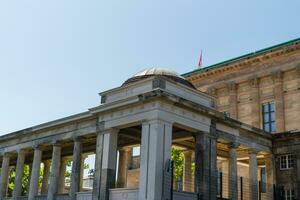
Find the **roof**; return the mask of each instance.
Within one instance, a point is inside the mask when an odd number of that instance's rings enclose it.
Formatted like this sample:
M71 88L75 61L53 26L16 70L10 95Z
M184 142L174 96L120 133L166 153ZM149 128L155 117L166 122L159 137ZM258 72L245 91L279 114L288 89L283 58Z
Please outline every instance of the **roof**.
M145 69L139 72L130 78L125 81L122 85L123 86L128 85L135 82L139 81L146 78L154 76L159 77L165 77L172 80L176 82L184 85L193 89L196 89L192 83L185 79L185 77L179 75L175 72L168 69L162 68L148 68L150 69Z
M194 70L193 71L182 74L182 76L186 77L212 69L218 68L241 60L246 59L252 58L263 54L272 52L272 51L280 49L280 48L288 46L293 45L300 43L300 38L296 38L298 39L295 39L282 43L269 47L263 49L250 53L237 57L227 60L202 68Z

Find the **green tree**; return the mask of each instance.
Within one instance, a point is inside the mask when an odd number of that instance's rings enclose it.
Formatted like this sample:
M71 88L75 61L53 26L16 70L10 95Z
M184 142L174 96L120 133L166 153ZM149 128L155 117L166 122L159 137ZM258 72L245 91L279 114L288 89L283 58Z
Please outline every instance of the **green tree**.
M173 180L177 182L182 178L183 174L184 157L183 151L172 147L171 152L171 159L173 162L174 163L173 176L174 179Z

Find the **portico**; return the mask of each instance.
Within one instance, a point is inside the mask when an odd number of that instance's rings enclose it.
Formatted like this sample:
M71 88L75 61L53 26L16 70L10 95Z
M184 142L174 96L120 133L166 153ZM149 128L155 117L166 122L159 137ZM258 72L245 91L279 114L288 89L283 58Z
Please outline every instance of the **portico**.
M108 200L121 199L148 200L171 199L171 167L170 162L172 146L180 148L184 151L185 162L183 186L185 193L178 192L173 194L173 199L197 199L197 195L206 200L216 199L218 194L218 159L228 160L228 170L223 174L228 174L228 198L237 199L237 190L238 162L243 163L248 166L249 188L249 198L254 199L258 196L257 185L257 168L261 161L268 157L267 167L272 160L272 143L271 136L260 130L227 117L215 110L215 99L209 95L199 92L187 81L173 72L160 69L152 69L140 73L129 79L120 87L101 93L101 105L90 109L86 112L47 123L6 135L0 137L1 164L0 189L0 199L6 198L21 199L79 199ZM85 153L95 153L94 183L92 191L81 192L81 185L83 164L82 159ZM128 187L128 173L134 145L141 147L138 183L133 187ZM17 180L22 179L24 164L32 164L29 190L27 196L22 196L22 189ZM15 186L12 197L7 197L7 184L10 166L15 166L16 170ZM66 168L66 158L72 159L72 172L70 186L66 190L64 172ZM39 184L41 163L43 163L43 175L41 189ZM268 181L272 184L273 174L270 168ZM191 168L193 161L196 165L193 173Z

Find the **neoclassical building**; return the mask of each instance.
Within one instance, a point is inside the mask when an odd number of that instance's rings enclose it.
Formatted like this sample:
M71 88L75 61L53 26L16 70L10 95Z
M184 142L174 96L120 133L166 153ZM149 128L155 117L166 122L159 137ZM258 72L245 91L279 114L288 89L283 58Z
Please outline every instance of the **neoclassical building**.
M277 185L284 187L285 195L300 198L300 145L299 141L300 131L300 38L290 41L222 62L203 68L189 72L183 75L186 79L192 82L198 90L205 92L216 98L216 109L229 117L240 121L264 130L272 135L273 139L273 154L275 157L276 181Z
M85 112L8 134L0 136L1 167L0 182L0 199L56 200L146 200L225 199L275 199L280 196L286 199L295 199L300 197L300 149L299 145L300 135L295 129L299 126L300 94L299 64L300 60L300 41L296 40L206 68L187 73L182 76L169 70L158 68L143 70L127 80L119 87L100 93L101 99L98 106L89 109ZM92 190L83 190L82 182L84 157L90 154L95 154L93 181ZM176 184L174 174L176 162L171 161L171 149L178 149L184 157L182 175ZM26 191L23 185L25 167L29 167L30 172ZM71 179L66 182L67 161L71 162ZM12 193L8 191L8 184L13 173L14 177ZM136 147L140 147L140 153L133 154Z

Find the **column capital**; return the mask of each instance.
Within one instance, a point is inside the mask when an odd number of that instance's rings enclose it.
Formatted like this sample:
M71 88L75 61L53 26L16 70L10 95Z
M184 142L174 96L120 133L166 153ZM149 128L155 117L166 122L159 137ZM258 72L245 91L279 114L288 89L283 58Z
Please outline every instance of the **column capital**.
M32 147L33 150L41 150L41 148L42 148L40 144L33 144Z
M24 149L18 149L17 152L18 155L22 155L20 154L25 155L27 152L28 154L28 151Z
M190 150L184 150L183 152L184 156L192 156L192 153L194 153Z
M127 152L130 152L132 149L132 147L124 146L125 147L121 147L120 146L119 151Z
M256 149L248 149L248 154L253 154L257 155L260 151Z
M97 135L100 134L101 135L113 133L118 133L119 131L119 129L115 128L106 128L108 129L104 129L97 131L96 135L97 133Z
M72 138L73 141L76 142L81 142L82 136L73 135Z
M240 143L235 142L231 142L228 144L228 148L233 149L237 149L240 145Z
M9 157L9 158L14 154L11 152L1 152L1 156L5 157Z
M62 145L61 141L55 140L54 140L50 142L51 145L57 147L61 147Z

